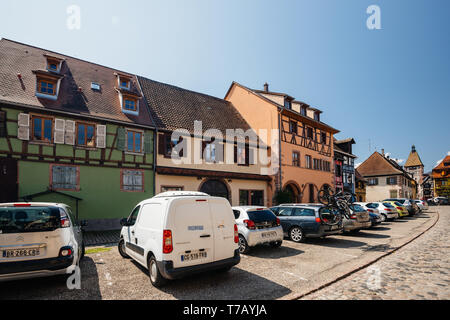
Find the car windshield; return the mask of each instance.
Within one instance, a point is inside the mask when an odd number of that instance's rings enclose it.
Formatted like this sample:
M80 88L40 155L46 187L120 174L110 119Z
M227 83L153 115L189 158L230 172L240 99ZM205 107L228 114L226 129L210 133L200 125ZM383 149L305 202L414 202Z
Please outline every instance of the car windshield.
M403 206L403 204L398 201L393 202L395 203L395 205L399 206Z
M0 207L0 234L11 233L52 231L60 227L60 213L59 208L55 207Z
M387 202L384 202L383 205L388 208L392 208L395 207L391 204Z
M404 200L400 199L399 200L395 200L398 202L402 204L405 203L406 200L402 199Z
M349 207L355 212L363 212L365 211L363 207L359 205L355 204L354 204Z
M247 213L249 217L249 219L253 221L254 222L275 221L277 219L276 218L275 214L271 211L267 209L263 210L249 211Z
M378 204L376 203L370 203L366 205L368 208L372 208L373 209L378 207Z

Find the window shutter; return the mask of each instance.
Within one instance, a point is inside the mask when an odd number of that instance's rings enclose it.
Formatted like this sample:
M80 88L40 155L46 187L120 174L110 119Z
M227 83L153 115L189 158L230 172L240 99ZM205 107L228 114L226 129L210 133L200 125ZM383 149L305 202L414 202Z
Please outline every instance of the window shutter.
M234 145L234 162L236 165L238 161L237 160L238 156L237 158L237 145Z
M21 113L20 113L18 117L18 139L23 140L29 140L30 138L29 126L30 118L29 114Z
M106 148L106 125L97 125L97 129L96 144L97 148Z
M166 139L166 135L164 134L159 134L158 137L158 154L163 155L165 155L165 149Z
M153 150L153 133L145 133L143 134L144 148L144 153L149 154L151 154Z
M224 162L224 144L222 143L216 143L216 162Z
M54 138L54 143L59 144L64 144L65 136L65 120L61 119L55 119Z
M255 164L254 153L255 149L249 147L249 165L251 165Z
M0 137L6 137L6 112L4 111L0 111Z
M126 136L126 132L125 128L121 127L118 127L117 132L117 149L121 151L125 151Z
M179 157L184 157L184 149L181 149L179 152ZM183 142L184 138L183 137L179 137L178 144L184 143Z
M70 145L74 145L75 143L75 121L70 120L66 120L65 123L65 135L64 139L66 144Z

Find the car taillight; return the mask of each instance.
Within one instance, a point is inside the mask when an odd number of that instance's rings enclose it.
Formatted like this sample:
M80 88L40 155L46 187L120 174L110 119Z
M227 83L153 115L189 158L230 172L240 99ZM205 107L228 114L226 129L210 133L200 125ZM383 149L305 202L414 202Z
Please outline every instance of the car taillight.
M399 210L402 210L402 208L400 207L395 207Z
M66 228L70 227L70 221L68 217L69 216L62 215L60 218L60 222L61 228Z
M280 226L281 224L280 219L278 218L276 218L276 222L277 226Z
M366 210L369 212L372 212L373 214L374 210L370 209Z
M317 223L321 223L321 219L318 217L316 217L315 220Z
M243 221L246 227L251 230L255 230L256 228L255 223L251 220L245 220Z
M356 217L357 219L356 214L352 214L351 216L350 214L350 219L356 219Z
M239 242L238 228L236 223L234 226L234 242L237 243Z
M167 254L172 252L173 251L172 234L171 230L164 230L163 233L163 253Z
M73 251L72 247L63 247L60 249L59 256L62 257L68 257L72 256L73 252Z

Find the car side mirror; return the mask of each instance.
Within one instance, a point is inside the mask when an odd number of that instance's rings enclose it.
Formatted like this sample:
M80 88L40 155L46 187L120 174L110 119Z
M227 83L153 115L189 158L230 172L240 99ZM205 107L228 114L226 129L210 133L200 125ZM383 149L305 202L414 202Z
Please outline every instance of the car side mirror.
M124 218L120 220L120 225L123 226L128 226L128 222L127 218Z
M88 226L88 221L86 220L80 220L80 225L81 227L85 227Z

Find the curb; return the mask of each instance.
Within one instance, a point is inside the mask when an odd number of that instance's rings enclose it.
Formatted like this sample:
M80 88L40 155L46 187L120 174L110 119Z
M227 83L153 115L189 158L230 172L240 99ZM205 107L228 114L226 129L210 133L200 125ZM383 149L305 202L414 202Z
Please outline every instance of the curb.
M429 227L403 244L394 249L361 266L348 272L341 276L320 286L305 293L289 298L289 300L298 300L314 293L330 286L350 276L359 271L368 267L386 257L390 255L409 244L415 240L420 237L435 226L440 219L440 215L439 211L435 211L437 212L437 218L430 227Z

